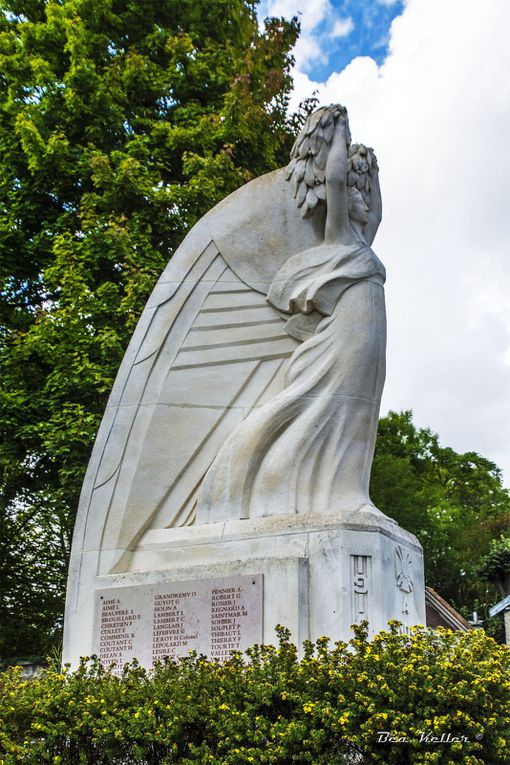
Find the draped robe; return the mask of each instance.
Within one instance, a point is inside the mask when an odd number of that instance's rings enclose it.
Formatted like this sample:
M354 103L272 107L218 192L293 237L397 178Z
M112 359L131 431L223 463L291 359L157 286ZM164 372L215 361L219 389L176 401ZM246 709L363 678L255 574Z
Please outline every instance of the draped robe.
M198 497L197 518L198 523L283 514L332 514L344 511L355 511L371 505L368 490L385 370L386 325L384 295L385 270L378 258L365 243L320 245L294 255L279 270L268 292L268 302L290 317L285 327L290 335L302 341L289 360L283 391L261 406L254 409L226 440L208 471Z

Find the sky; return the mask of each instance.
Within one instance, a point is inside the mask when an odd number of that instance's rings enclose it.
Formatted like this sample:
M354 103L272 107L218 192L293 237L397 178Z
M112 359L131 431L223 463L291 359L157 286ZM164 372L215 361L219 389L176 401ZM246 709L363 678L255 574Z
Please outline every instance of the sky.
M462 452L475 451L494 461L504 472L505 484L510 487L510 191L510 1L501 0L263 0L258 15L300 16L303 34L295 49L295 89L291 107L316 91L321 104L340 103L347 106L353 140L373 147L379 160L384 215L373 249L387 267L388 352L386 384L381 411L413 409L415 424L439 433L441 444Z

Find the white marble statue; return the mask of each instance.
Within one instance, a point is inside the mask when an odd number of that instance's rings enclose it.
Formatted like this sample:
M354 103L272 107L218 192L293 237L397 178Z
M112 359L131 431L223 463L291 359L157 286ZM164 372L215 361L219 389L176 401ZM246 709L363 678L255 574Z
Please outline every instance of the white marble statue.
M288 625L296 644L327 634L334 640L351 638L350 625L368 619L372 633L399 618L407 628L425 620L423 561L418 541L371 505L369 482L385 368L384 268L370 247L382 216L377 164L371 148L351 144L346 109L332 104L309 116L293 148L290 165L246 184L217 205L196 224L173 255L147 303L120 367L90 459L81 495L71 553L64 634L64 659L76 666L81 656L97 653L104 664L137 658L145 667L165 655L185 655L192 649L223 657L254 642L275 642L275 625ZM173 605L161 607L161 597L169 598Z
M385 369L386 334L384 292L385 269L370 247L380 221L381 209L377 165L372 151L357 145L349 158L350 133L345 109L333 106L318 110L308 120L296 142L287 176L304 215L310 215L320 199L327 203L323 242L290 257L278 271L267 294L268 303L290 317L285 326L288 334L302 342L290 357L283 390L262 406L254 409L229 437L208 472L198 497L198 522L298 513L331 513L372 508L369 496L369 483ZM359 187L366 193L368 205Z
M150 297L119 371L92 454L82 492L73 549L92 549L98 557L98 572L121 571L130 567L130 558L149 535L157 530L265 515L354 512L369 507L368 485L384 371L385 320L383 291L384 269L370 248L381 218L377 163L371 149L351 144L346 112L340 105L321 108L309 117L295 144L290 166L258 178L227 197L196 224L173 256Z

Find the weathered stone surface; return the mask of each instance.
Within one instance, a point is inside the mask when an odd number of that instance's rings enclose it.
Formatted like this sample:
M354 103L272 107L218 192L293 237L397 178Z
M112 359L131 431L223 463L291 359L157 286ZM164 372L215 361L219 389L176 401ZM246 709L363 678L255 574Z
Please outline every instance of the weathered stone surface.
M154 593L185 592L210 593L221 582L241 582L243 587L251 589L251 582L263 580L263 587L256 584L248 613L260 615L243 634L248 642L274 642L276 624L288 626L296 643L326 635L334 639L349 639L351 624L367 619L372 633L384 628L390 618L399 619L407 630L412 624L425 623L422 551L414 538L395 524L366 511L353 520L336 516L286 516L208 524L146 532L131 560L131 571L96 578L96 592L81 600L81 611L68 616L81 624L75 635L74 651L76 656L99 652L101 603L116 597L120 598L119 610L132 610L143 617L137 621L137 642L119 653L118 662L126 661L134 655L148 667L151 663L153 616L151 601ZM199 638L189 639L180 653L198 647L210 656L206 625ZM263 593L263 614L259 609L258 595ZM202 615L208 618L208 605L202 605ZM104 662L116 657L103 651Z
M351 623L367 617L373 629L383 627L389 618L401 618L405 625L424 620L423 568L419 544L371 505L368 488L385 368L384 268L371 248L381 215L377 162L371 150L351 145L345 109L333 106L314 113L297 139L290 166L249 183L212 209L189 233L163 273L150 298L121 365L95 445L83 487L72 548L65 627L65 659L75 662L98 646L98 591L121 588L127 609L141 614L138 642L129 649L150 664L151 615L137 607L137 593L152 593L194 582L204 593L213 579L246 576L264 577L263 611L256 638L271 642L277 622L290 627L297 642L323 634L347 639Z

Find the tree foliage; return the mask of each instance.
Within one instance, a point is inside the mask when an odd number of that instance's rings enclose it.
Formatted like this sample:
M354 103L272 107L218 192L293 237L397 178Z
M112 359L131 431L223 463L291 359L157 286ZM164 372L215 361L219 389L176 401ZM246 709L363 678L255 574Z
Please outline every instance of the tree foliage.
M491 540L489 551L479 562L477 568L478 575L483 579L491 582L497 589L502 599L510 594L510 536L502 536L498 539Z
M0 18L0 271L2 298L0 321L0 357L2 366L0 472L3 501L0 525L0 556L3 562L0 655L46 651L62 610L63 589L70 537L80 488L92 444L118 365L145 301L166 262L194 222L224 196L252 178L285 163L293 133L286 115L292 60L290 52L298 33L298 23L269 18L259 32L253 0L210 0L206 3L174 0L2 0Z
M510 528L510 494L502 485L501 471L494 463L474 452L460 453L440 445L438 436L429 429L417 428L412 421L412 414L408 411L399 413L391 412L380 420L376 450L371 478L371 495L378 508L417 536L424 549L426 582L468 616L473 609L481 609L485 617L496 596L493 587L481 582L477 572L477 565L481 556L488 552L491 540Z
M181 661L168 660L150 673L135 665L126 665L120 677L102 669L96 661L84 662L76 672L47 671L35 680L23 681L14 670L0 675L0 760L4 765L54 763L68 764L199 765L288 765L294 762L333 765L376 763L407 765L418 763L485 765L508 762L510 755L510 688L509 651L481 632L459 633L414 629L410 635L401 635L396 624L370 642L364 625L356 627L352 641L329 646L327 637L305 645L301 661L285 630L280 629L280 647L256 646L222 664L192 654Z

